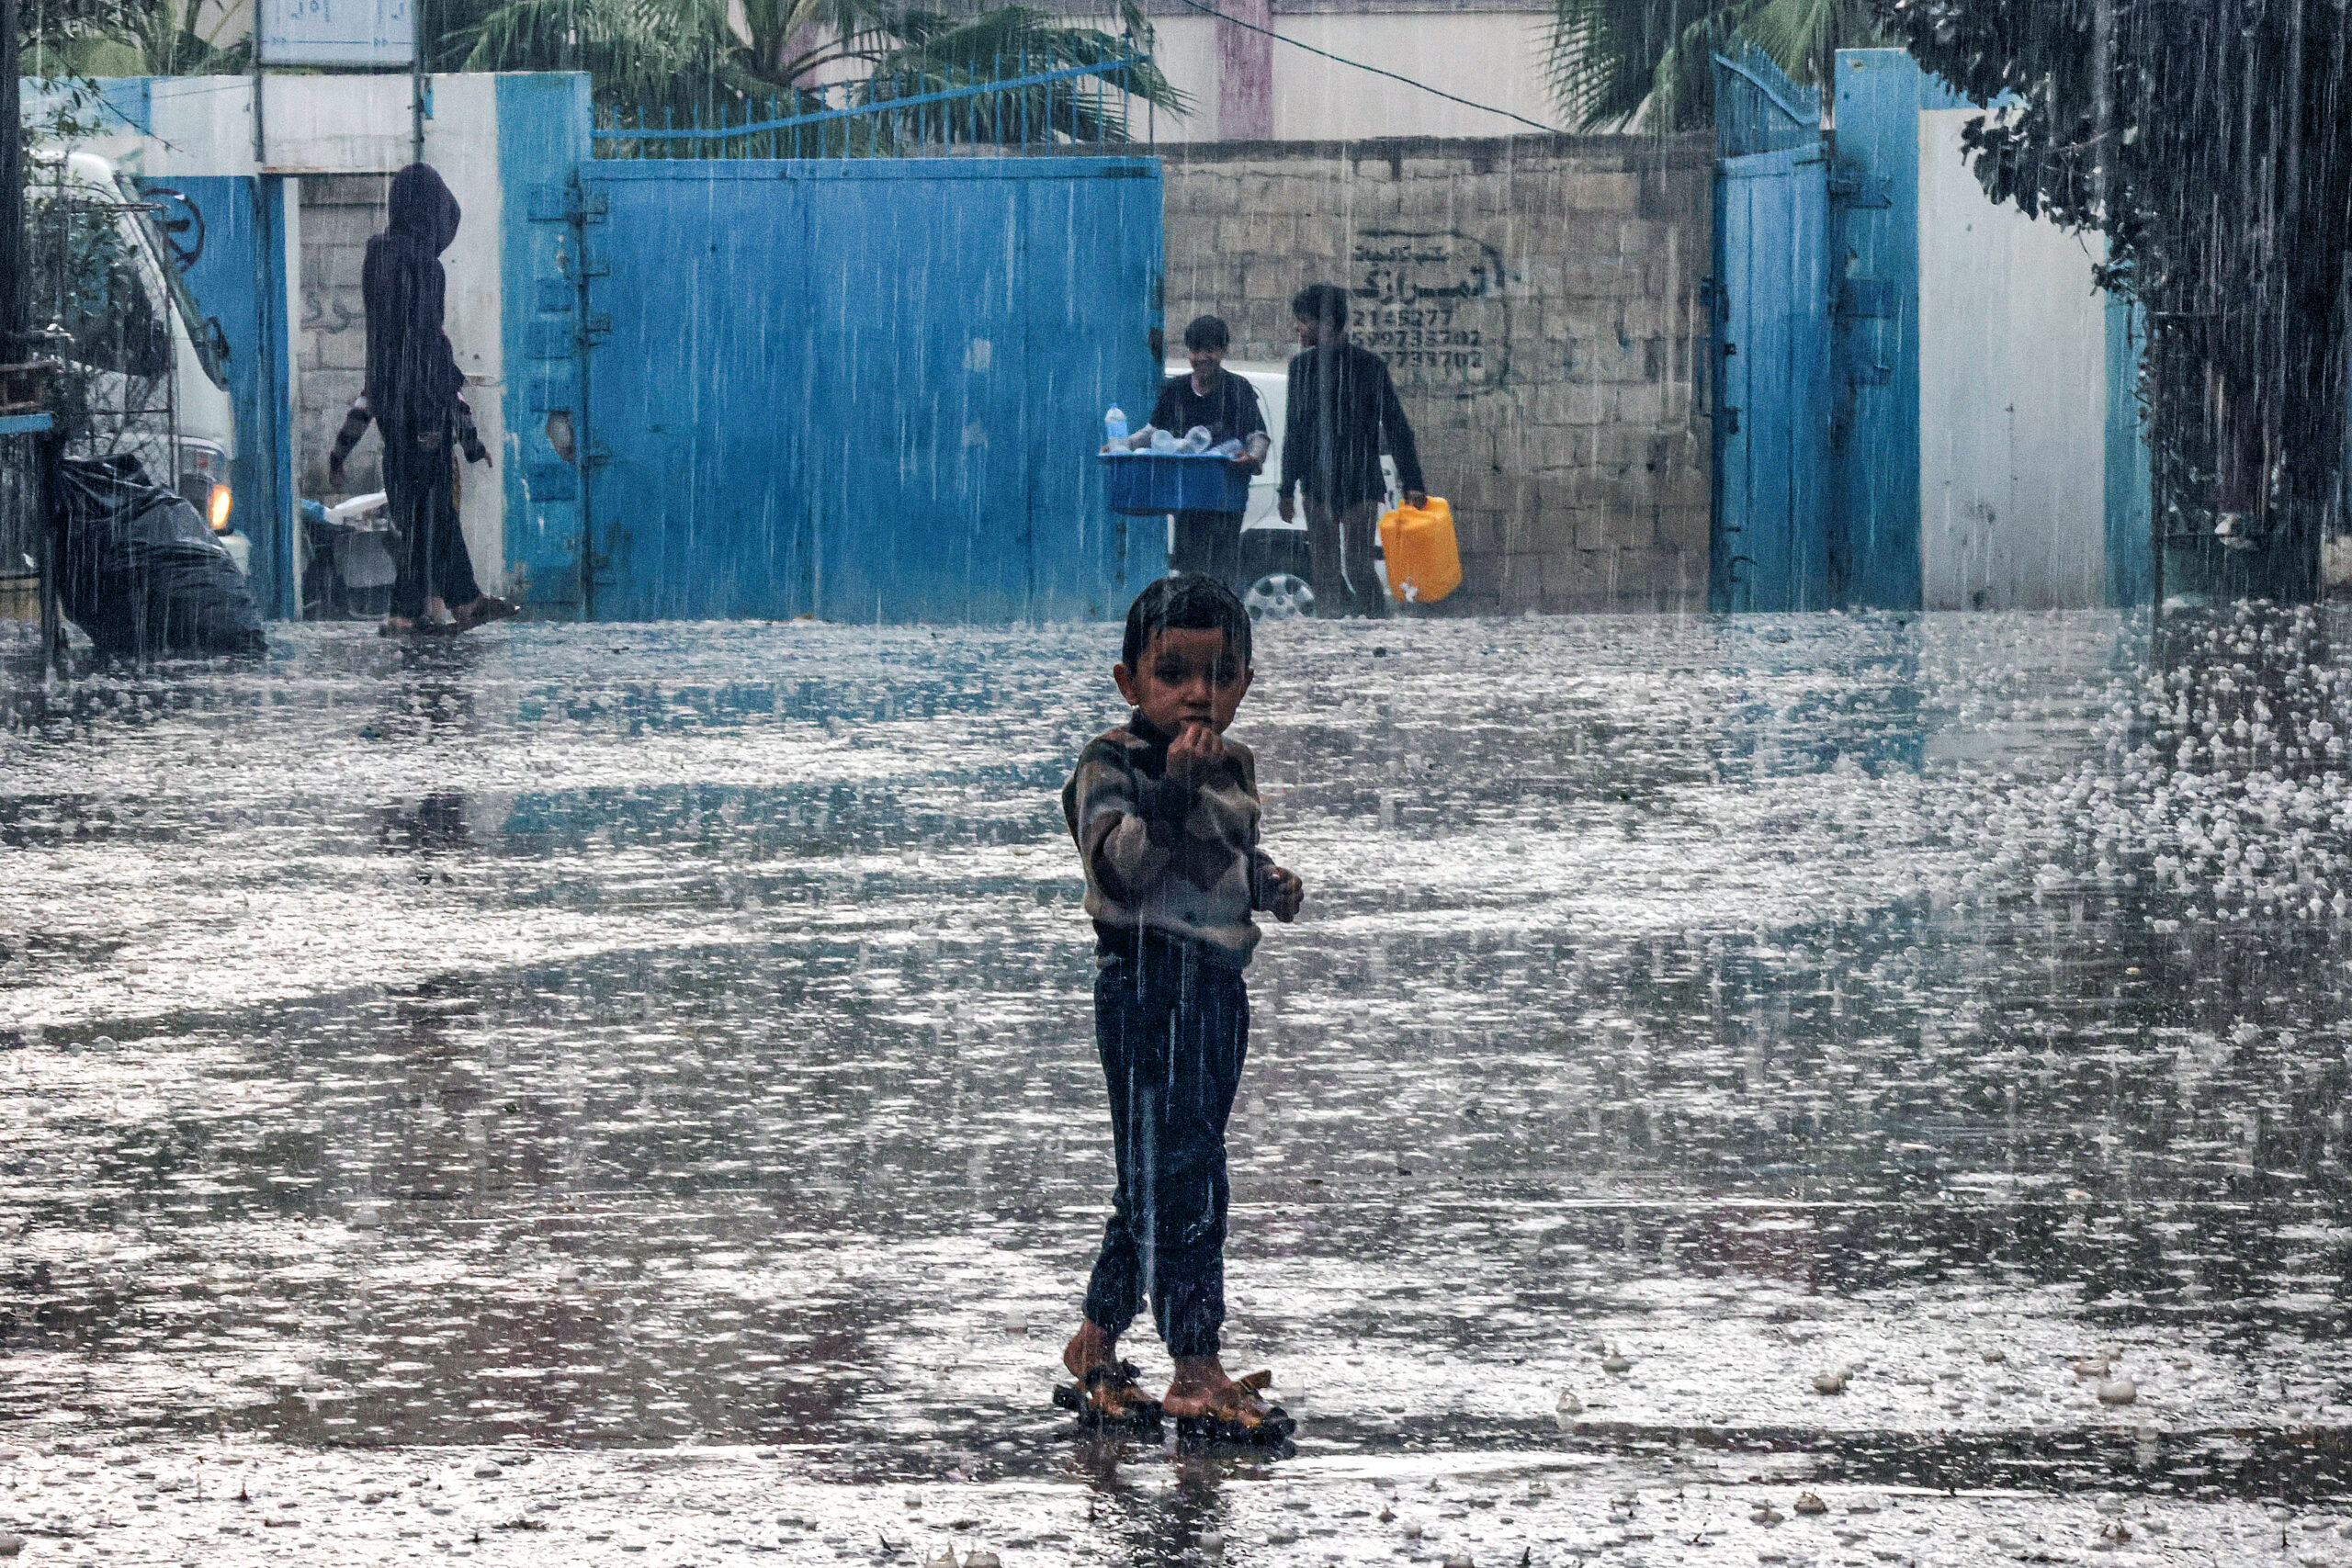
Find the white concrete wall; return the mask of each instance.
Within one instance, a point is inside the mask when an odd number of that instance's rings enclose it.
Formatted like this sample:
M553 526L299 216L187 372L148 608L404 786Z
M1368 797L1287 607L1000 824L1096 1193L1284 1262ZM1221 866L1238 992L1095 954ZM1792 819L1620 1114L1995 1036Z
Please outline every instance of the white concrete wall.
M2097 243L1991 201L1961 154L1961 128L1977 110L1924 112L1920 118L1921 536L1924 602L1928 609L2077 607L2104 604L2105 297L2091 285Z
M445 320L459 367L467 377L467 397L484 444L497 466L514 460L503 425L502 287L503 189L500 170L495 76L486 73L438 77L434 82L433 118L425 123L424 159L440 172L464 212L458 235L443 259L448 280ZM503 486L495 469L467 463L460 469L460 519L477 574L486 591L499 593L504 585ZM404 138L399 160L408 162L408 145Z

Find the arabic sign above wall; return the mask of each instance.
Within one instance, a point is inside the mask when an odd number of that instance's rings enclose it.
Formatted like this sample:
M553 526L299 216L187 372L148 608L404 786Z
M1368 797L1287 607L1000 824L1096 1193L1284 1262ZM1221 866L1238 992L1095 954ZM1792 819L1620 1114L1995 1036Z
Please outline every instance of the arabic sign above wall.
M257 28L260 62L265 65L367 65L406 68L415 60L415 20L411 0L271 0L261 7Z
M1355 233L1352 254L1351 333L1355 343L1384 356L1399 386L1466 397L1495 389L1507 381L1509 363L1508 276L1498 249L1462 232L1363 229Z

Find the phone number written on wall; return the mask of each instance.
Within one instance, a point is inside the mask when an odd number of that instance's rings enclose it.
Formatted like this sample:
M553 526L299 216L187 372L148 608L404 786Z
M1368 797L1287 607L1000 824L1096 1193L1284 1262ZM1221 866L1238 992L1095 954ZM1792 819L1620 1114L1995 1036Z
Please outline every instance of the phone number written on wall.
M1393 371L1408 369L1476 373L1486 369L1484 330L1456 323L1456 307L1377 306L1353 310L1350 333L1359 344L1381 355Z

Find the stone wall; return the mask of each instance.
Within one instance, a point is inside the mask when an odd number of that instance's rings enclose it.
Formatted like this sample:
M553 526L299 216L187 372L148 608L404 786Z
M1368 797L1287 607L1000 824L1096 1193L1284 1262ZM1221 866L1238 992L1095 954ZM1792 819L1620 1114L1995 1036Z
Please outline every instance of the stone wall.
M359 285L366 242L383 226L389 176L371 175L308 176L302 181L300 225L300 311L297 344L296 475L300 492L311 497L328 494L327 457L350 401L363 389L365 364L365 330ZM346 487L354 494L381 488L379 446L372 434L362 441L347 468Z
M1429 485L1454 507L1465 582L1440 609L1450 614L1704 609L1708 562L1708 430L1692 388L1704 375L1705 318L1698 289L1710 254L1710 147L1702 138L1528 136L1502 139L1166 145L1166 318L1171 344L1194 314L1218 313L1234 328L1236 362L1282 362L1295 349L1288 301L1309 280L1341 281L1358 297L1354 338L1388 359L1417 434Z

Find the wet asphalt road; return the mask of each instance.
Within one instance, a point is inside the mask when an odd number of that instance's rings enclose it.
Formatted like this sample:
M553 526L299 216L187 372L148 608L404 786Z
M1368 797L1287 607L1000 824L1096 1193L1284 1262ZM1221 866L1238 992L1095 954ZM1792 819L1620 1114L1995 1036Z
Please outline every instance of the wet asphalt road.
M1238 733L1260 749L1271 848L1309 883L1307 918L1270 933L1252 973L1257 1026L1235 1128L1230 1363L1272 1366L1302 1437L1280 1463L1076 1443L1046 1401L1108 1191L1107 1126L1088 1024L1089 939L1055 793L1084 737L1115 718L1113 627L1000 633L769 626L514 628L410 649L343 626L289 629L265 667L188 667L11 691L0 755L0 1529L28 1536L28 1561L376 1561L464 1553L519 1562L924 1561L948 1541L1023 1562L1381 1560L1684 1562L2352 1561L2346 1153L2351 691L2313 617L2177 624L2154 666L2144 626L2093 615L1271 626Z

